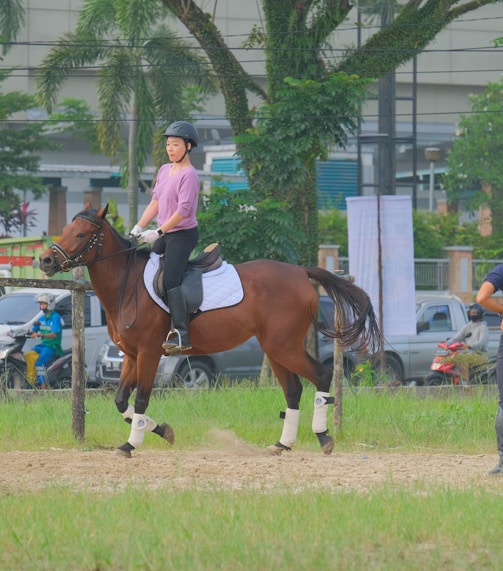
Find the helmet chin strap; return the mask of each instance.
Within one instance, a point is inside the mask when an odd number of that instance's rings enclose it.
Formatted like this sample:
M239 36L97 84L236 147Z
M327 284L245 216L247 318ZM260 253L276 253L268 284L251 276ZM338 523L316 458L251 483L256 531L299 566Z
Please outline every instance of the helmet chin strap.
M188 145L189 145L188 141L185 141L185 152L181 159L179 161L175 161L176 164L180 164L185 158L187 155L189 151Z

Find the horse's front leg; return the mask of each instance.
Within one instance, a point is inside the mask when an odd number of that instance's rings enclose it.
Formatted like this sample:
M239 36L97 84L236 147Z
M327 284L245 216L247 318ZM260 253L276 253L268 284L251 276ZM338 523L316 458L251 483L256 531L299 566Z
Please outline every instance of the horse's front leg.
M132 451L143 443L146 432L152 432L158 435L172 444L174 443L174 433L172 427L166 423L160 425L144 413L148 406L154 378L156 367L153 372L151 382L147 383L136 382L137 366L134 360L125 356L121 373L121 378L119 388L115 400L117 408L122 415L125 421L132 425L128 441L118 448L116 452L118 455L130 458ZM135 385L137 389L134 407L129 404L129 398ZM145 373L147 375L152 372L146 369Z

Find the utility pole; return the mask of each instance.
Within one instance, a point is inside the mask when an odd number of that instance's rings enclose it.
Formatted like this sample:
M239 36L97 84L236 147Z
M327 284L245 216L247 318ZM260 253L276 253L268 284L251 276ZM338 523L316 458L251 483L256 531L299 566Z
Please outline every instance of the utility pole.
M395 182L396 174L395 144L396 134L396 86L395 73L391 72L378 81L378 131L380 135L380 141L378 147L378 155L377 159L378 169L378 192L383 195L392 195L396 194ZM388 27L393 22L394 16L393 9L389 6L383 5L381 12L381 29Z

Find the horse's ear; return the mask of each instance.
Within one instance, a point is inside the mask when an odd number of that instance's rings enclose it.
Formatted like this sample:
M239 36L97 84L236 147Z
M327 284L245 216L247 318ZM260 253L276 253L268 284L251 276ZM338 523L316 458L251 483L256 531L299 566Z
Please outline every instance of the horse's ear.
M109 204L108 206L108 202L106 205L99 210L98 209L97 216L103 219L106 217L108 210Z

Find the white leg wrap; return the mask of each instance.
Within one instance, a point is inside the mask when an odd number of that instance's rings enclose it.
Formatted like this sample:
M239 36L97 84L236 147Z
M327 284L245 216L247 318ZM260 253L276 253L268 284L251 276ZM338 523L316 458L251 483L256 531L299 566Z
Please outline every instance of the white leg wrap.
M128 440L129 444L130 444L136 448L143 443L144 439L145 432L150 432L156 428L157 424L150 418L144 414L138 414L134 413L132 421L130 436Z
M330 393L318 391L315 393L314 404L314 409L312 423L312 429L314 433L324 433L327 429L327 419L328 407L327 398L330 397Z
M146 430L147 432L151 432L157 427L157 423L154 420L147 416L145 416L145 418L147 422L147 426Z
M129 419L133 420L135 412L134 413L135 410L133 406L129 405L127 409L122 414L122 415L125 420ZM157 424L154 420L149 417L145 415L141 415L139 416L144 416L147 422L147 426L146 431L149 432L153 431L156 428Z
M133 419L134 411L134 407L131 405L129 405L127 409L122 413L121 413L124 419Z
M296 443L300 414L300 410L287 408L285 413L283 430L281 437L279 441L282 445L290 448Z

